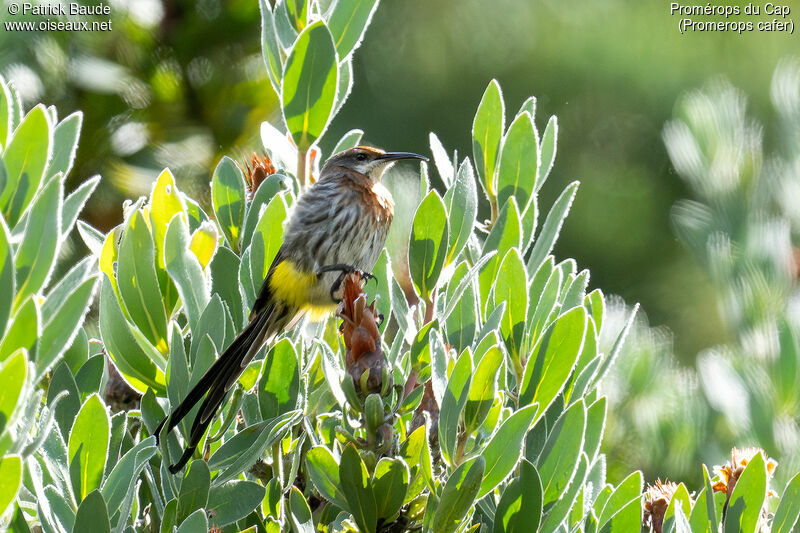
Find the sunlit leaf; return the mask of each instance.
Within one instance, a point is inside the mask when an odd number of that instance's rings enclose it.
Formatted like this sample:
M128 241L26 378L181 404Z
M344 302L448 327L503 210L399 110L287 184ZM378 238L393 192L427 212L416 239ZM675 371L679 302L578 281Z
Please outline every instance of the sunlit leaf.
M378 0L337 0L327 23L334 40L339 59L343 59L359 46L372 17L378 4Z
M3 159L7 173L7 180L4 188L0 192L0 210L11 228L15 226L43 183L47 165L52 156L53 144L53 127L45 107L39 104L28 113L15 131L3 154Z
M421 202L414 216L408 253L409 268L414 286L420 296L428 302L434 290L445 261L449 231L449 227L446 210L443 201L436 191L431 191Z
M232 250L239 252L239 240L244 222L246 199L246 183L241 169L230 157L224 156L213 172L211 184L211 196L213 208L219 225Z
M91 492L100 487L108 453L110 438L110 420L105 407L97 394L92 394L83 404L76 418L69 435L69 466L74 489L79 500L84 498Z
M285 121L296 144L302 151L306 151L324 132L330 120L335 102L339 74L336 49L330 32L324 22L319 21L306 27L297 38L287 59L281 87L281 102Z
M501 90L497 80L493 79L485 91L473 121L472 134L473 157L482 186L491 199L496 196L495 171L500 142L505 128L505 109Z

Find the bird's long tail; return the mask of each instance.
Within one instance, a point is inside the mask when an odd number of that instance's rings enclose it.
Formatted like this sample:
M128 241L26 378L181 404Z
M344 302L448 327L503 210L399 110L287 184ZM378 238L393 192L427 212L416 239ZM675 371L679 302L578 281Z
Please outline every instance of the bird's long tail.
M287 307L279 303L273 303L270 308L259 313L253 318L202 377L173 412L164 419L154 431L157 441L165 423L167 432L171 431L192 409L197 402L206 395L192 425L190 436L183 454L176 464L169 466L170 473L176 473L182 469L189 460L226 396L264 342L282 330L292 318Z

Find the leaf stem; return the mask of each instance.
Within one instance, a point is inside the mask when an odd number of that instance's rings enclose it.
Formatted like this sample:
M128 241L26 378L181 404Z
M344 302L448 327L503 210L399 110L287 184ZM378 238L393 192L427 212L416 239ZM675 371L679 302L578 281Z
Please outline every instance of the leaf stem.
M298 148L297 169L297 178L299 182L301 190L305 188L307 179L307 163L307 151Z
M273 476L277 478L281 487L283 486L283 463L281 451L281 444L280 440L273 444L272 448Z

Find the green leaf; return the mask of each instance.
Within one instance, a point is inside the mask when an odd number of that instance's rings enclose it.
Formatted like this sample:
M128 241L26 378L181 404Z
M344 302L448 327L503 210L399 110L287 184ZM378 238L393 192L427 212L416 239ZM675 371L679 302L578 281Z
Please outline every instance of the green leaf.
M78 508L75 518L75 523L73 531L90 531L94 533L110 533L111 529L108 512L108 508L99 490L94 490L85 497Z
M787 485L784 491L774 516L772 523L772 533L788 533L792 531L800 515L800 474L796 474Z
M448 208L450 233L449 231L448 251L446 264L452 263L466 246L469 239L473 234L473 230L478 209L476 184L472 166L467 158L458 169L453 186L449 188L445 198Z
M558 123L556 116L551 116L547 124L541 141L540 150L540 165L538 170L535 191L538 192L546 180L553 166L556 155L557 147Z
M295 30L299 32L305 27L307 18L308 0L284 0L289 18L290 21Z
M262 53L269 79L276 94L280 94L280 86L283 70L280 47L278 41L273 14L271 10L269 1L265 0L259 0L260 11L261 15L261 37Z
M586 410L583 401L579 400L566 410L558 419L549 434L536 463L541 477L543 489L543 501L545 506L558 500L568 487L579 464L580 455L583 447L586 424ZM536 453L536 450L531 450L526 447L527 453Z
M484 243L482 255L486 255L490 250L496 250L497 254L490 259L479 275L479 279L481 302L481 310L485 312L488 302L488 295L499 270L500 263L510 249L515 248L521 249L522 230L516 200L510 200L503 206L498 217Z
M545 519L541 527L542 531L549 531L555 529L557 524L559 524L569 516L571 516L570 521L572 523L584 516L583 506L589 506L590 502L582 500L587 489L587 479L589 472L589 464L588 459L585 453L581 453L578 466L568 487L564 493L549 508ZM593 484L592 487L597 487L597 484Z
M434 164L446 190L445 200L449 207L452 192L452 187L455 177L455 173L454 164L440 140L436 134L432 132L429 135L429 142Z
M283 225L287 215L287 207L282 195L275 195L263 211L254 230L251 242L249 264L252 283L256 291L260 288L273 261L283 241Z
M534 404L523 407L504 420L481 453L481 457L485 458L486 472L478 494L479 499L484 496L502 482L515 467L522 453L522 446L523 440L537 414L538 406Z
M102 494L109 507L115 510L120 508L128 495L133 491L142 471L150 459L156 454L157 448L155 444L155 438L151 436L141 441L125 453L114 465L103 484L102 489Z
M446 209L442 200L436 191L430 191L418 207L413 219L408 255L409 270L416 292L426 301L430 301L431 295L434 291L445 261L449 231Z
M214 452L209 461L209 469L218 470L219 474L214 478L214 484L217 485L237 476L261 457L267 448L285 437L289 432L302 418L302 410L291 411L273 419L259 422L239 431L236 435L228 440Z
M352 57L349 57L339 63L339 77L337 85L336 102L332 115L334 116L339 113L340 109L344 104L352 91L353 85L353 78Z
M177 526L177 498L172 498L167 503L162 514L160 533L174 533ZM166 471L165 467L162 471ZM206 532L207 530L207 523L206 525Z
M267 517L279 518L281 514L281 503L283 497L281 483L277 478L273 477L266 485L266 493L261 506L264 516Z
M69 437L69 465L76 496L80 501L91 492L100 487L108 453L110 438L110 418L98 394L92 394L84 403L79 411L71 430Z
M207 509L214 512L212 523L218 527L222 527L244 518L259 506L265 494L265 488L257 482L238 480L234 480L211 488L208 499Z
M276 31L281 46L285 49L289 49L298 37L298 33L293 24L288 11L287 0L277 0L274 4L274 10L273 12Z
M716 530L716 525L711 523L708 516L708 492L704 487L697 497L689 517L690 531L701 533L714 533ZM713 501L713 491L711 497Z
M606 421L607 401L606 395L602 397L590 405L587 409L587 425L586 429L584 449L590 461L593 461L599 452Z
M544 259L550 254L557 239L564 221L569 211L578 188L579 182L575 181L568 185L556 200L551 208L537 237L534 246L527 264L529 270L536 270Z
M26 217L25 231L15 257L17 295L13 304L16 309L29 296L37 292L46 285L55 263L55 259L59 248L59 234L63 197L62 180L56 179L45 186L37 196L30 208L30 216Z
M136 210L129 219L120 244L118 260L117 281L120 295L133 322L149 341L163 353L167 351L167 318L156 271L155 256L155 245L149 228L141 211Z
M96 275L82 282L62 300L49 321L44 326L37 350L36 364L37 370L37 376L43 376L71 344L80 327L93 299L98 279ZM53 296L49 295L48 300Z
M360 143L364 133L363 130L357 129L353 129L345 133L335 146L331 152L331 156L340 152L356 146Z
M294 347L289 339L284 338L272 347L265 357L258 386L258 399L262 417L267 420L281 415L297 408L300 390L300 370L298 358Z
M216 167L212 176L211 187L211 194L213 209L219 225L231 248L238 253L239 247L239 238L241 233L245 215L246 185L243 173L238 165L230 157L224 156Z
M269 176L261 183L255 192L252 201L247 204L247 210L241 238L240 239L240 249L244 249L251 244L253 233L258 225L262 216L263 211L280 191L284 189L284 181L288 178L282 174L278 173Z
M626 505L599 529L601 533L628 533L632 531L640 530L642 519L642 506L638 497Z
M15 270L13 256L13 249L10 242L10 233L4 219L0 216L0 340L4 335L12 310L13 298L15 294ZM2 102L0 102L0 110L2 110ZM1 84L0 88L4 88Z
M378 0L337 0L334 6L328 22L340 60L346 57L356 48L360 45L367 27L368 26L378 4Z
M96 175L83 182L80 186L67 196L64 202L60 231L61 239L65 238L71 231L77 220L88 199L93 193L100 181L100 176Z
M446 315L445 323L447 340L459 353L472 344L477 330L477 309L474 285L469 282L465 287L461 296L455 297L455 290L464 280L468 272L468 265L467 261L461 261L456 267L448 283L445 300L449 304L454 304L453 311Z
M105 369L105 358L103 354L99 354L90 358L86 363L82 365L75 377L76 384L81 394L82 398L88 398L89 395L100 390Z
M566 312L550 325L535 346L527 363L520 388L520 405L536 402L542 406L542 412L546 411L552 401L564 387L581 351L587 325L587 315L584 307L576 307Z
M472 129L472 135L473 157L477 171L484 189L490 198L496 197L495 183L494 179L497 157L502 136L505 129L505 109L501 90L497 80L492 79L485 91L474 118Z
M670 501L664 517L663 527L665 531L674 531L681 532L682 530L680 526L682 521L686 521L691 512L692 504L691 498L688 491L683 483L680 483L674 493Z
M339 466L330 451L325 446L319 445L309 450L306 455L306 459L307 471L314 486L321 496L335 505L343 509L348 508L345 496L342 491L339 473Z
M153 186L150 197L149 212L151 231L155 243L159 274L165 269L164 256L165 238L169 223L179 213L188 215L190 228L195 218L194 224L198 227L204 222L205 214L201 215L201 210L190 198L186 197L178 190L175 178L169 169L165 168L158 176ZM164 285L166 308L171 310L174 305L175 295L166 292L175 288L166 283ZM192 215L193 207L197 211Z
M81 396L74 378L69 368L66 363L62 361L55 368L51 376L47 394L47 405L52 409L56 409L54 415L62 436L68 436L76 415L80 409L81 405ZM66 396L62 396L60 401L53 408L53 403L58 395L63 392L66 392Z
M14 126L14 117L15 113L14 106L14 99L4 78L0 75L0 151L7 146L7 142L12 134ZM0 184L1 189L3 184Z
M560 269L554 269L547 280L545 286L539 294L535 294L532 285L528 300L531 302L537 301L535 308L532 305L529 309L532 313L528 318L527 331L529 342L535 346L541 339L544 329L555 314L554 311L558 310L558 298L562 281L562 273Z
M18 492L22 485L22 460L20 456L16 455L8 455L0 458L0 515L4 514L16 498Z
M536 468L527 460L523 460L520 465L520 476L514 479L505 489L497 506L494 522L493 533L523 533L537 530L542 516L542 484Z
M348 504L348 508L353 516L355 521L362 533L375 533L377 525L377 505L375 496L366 467L353 443L349 443L343 450L339 470L339 474L343 491Z
M442 494L434 516L432 530L438 533L451 533L456 531L474 503L481 487L486 464L483 456L479 456L460 465L448 478L442 490Z
M26 351L20 348L4 361L0 362L0 383L5 384L0 389L0 436L4 431L4 429L11 426L16 419L15 413L16 407L26 382L27 372ZM5 451L0 448L0 455ZM22 401L19 406L22 407Z
M410 481L406 497L406 503L410 501L420 493L427 483L432 490L435 490L432 471L432 461L427 436L428 429L426 423L412 432L402 444L400 448L400 455L406 462L410 469Z
M491 408L494 401L497 388L498 372L503 361L503 354L498 346L492 346L483 356L477 365L471 379L467 401L464 410L464 424L466 433L471 433L483 423Z
M210 486L210 473L206 461L192 461L189 469L181 485L178 499L177 516L177 521L181 522L196 510L206 507L208 501Z
M598 332L601 331L605 312L605 300L603 292L599 289L595 289L586 296L586 302L583 304L589 309L590 315L594 321Z
M198 372L203 373L208 367L203 362L202 357L197 356L203 346L206 337L210 340L217 352L221 352L225 345L226 331L226 321L222 319L225 315L225 311L222 303L219 297L215 295L210 301L203 311L199 320L195 326L192 332L189 356L189 362L192 368L193 377Z
M191 329L194 330L201 315L210 300L210 290L202 268L196 257L189 249L189 235L187 226L182 216L175 216L169 224L165 239L165 262L167 271L177 287Z
M514 361L519 360L525 331L528 302L528 294L524 289L527 285L527 275L524 262L517 249L513 247L505 256L500 265L492 291L494 303L492 310L498 302L506 302L506 309L499 327L508 352Z
M623 480L610 495L598 515L598 523L601 527L615 515L626 507L631 501L639 499L643 488L643 476L641 472L636 471Z
M59 172L66 177L71 169L74 161L78 146L78 141L81 129L83 116L82 112L76 111L68 116L55 127L53 138L53 153L46 174L47 178L45 182L48 182L56 176Z
M102 250L105 240L105 235L90 225L78 219L77 224L79 234L84 243L94 256L99 257L101 256Z
M231 313L235 326L239 328L245 325L245 317L242 298L239 288L238 277L231 274L239 272L240 264L240 258L227 247L221 246L215 254L210 264L210 268L212 283L212 293L218 294L221 299L227 306Z
M305 498L297 487L292 486L290 490L289 499L289 508L291 528L294 533L314 533L315 529L311 511Z
M500 154L497 183L497 201L499 206L503 206L510 196L514 196L520 209L524 211L533 197L534 189L537 179L537 170L539 166L539 150L537 134L533 125L531 116L527 113L523 112L515 118L503 139Z
M53 145L53 129L47 112L44 106L40 104L30 110L16 130L3 153L3 159L7 173L7 181L4 188L0 191L0 211L11 228L15 227L42 184L47 164L52 155ZM56 210L50 210L47 218L52 218ZM36 235L37 239L47 234L41 233ZM57 239L57 227L52 236Z
M339 72L337 54L332 35L323 21L319 21L306 27L297 38L287 59L281 87L281 102L284 118L290 133L299 149L304 153L323 134L331 118L336 96Z
M534 119L536 118L536 110L537 100L535 96L529 96L522 104L517 112L515 116L519 115L526 112Z
M408 466L402 459L384 457L379 460L375 468L372 484L376 500L377 516L386 520L391 518L399 512L405 500L409 484L410 474Z
M747 465L738 480L730 497L725 517L725 533L735 532L752 533L756 532L764 503L767 495L767 474L763 453L756 453Z
M4 360L17 350L23 347L29 353L33 352L34 347L40 334L41 326L41 319L36 297L30 296L22 305L15 314L5 335L0 341L0 361Z
M115 365L128 383L142 394L149 388L153 388L158 394L163 394L165 390L165 382L163 373L137 343L122 312L114 290L108 277L104 275L101 281L100 302L100 330L104 346Z
M208 531L208 520L204 509L198 509L190 514L180 525L177 529L176 533L186 533L203 532Z
M471 356L468 350L459 357L449 377L441 404L439 423L439 439L442 457L450 465L456 464L459 459L455 455L460 418L468 399L473 368Z

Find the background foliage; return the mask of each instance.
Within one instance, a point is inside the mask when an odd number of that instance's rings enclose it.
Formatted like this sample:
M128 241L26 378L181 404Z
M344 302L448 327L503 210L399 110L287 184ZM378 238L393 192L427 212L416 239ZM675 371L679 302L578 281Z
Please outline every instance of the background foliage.
M141 13L118 9L113 16L123 22L111 45L92 36L70 40L47 34L34 41L37 46L3 46L5 70L13 84L2 92L7 111L2 197L6 258L0 278L10 298L1 348L4 377L19 384L8 397L28 400L15 408L5 403L2 444L11 455L0 464L0 474L21 479L24 465L32 465L21 496L25 510L12 515L19 528L26 513L73 526L106 505L109 528L159 523L166 516L189 529L204 520L222 525L226 503L255 501L256 485L278 478L277 488L289 490L287 514L271 505L245 520L307 523L290 476L308 467L314 489L306 483L300 497L323 520L312 489L369 531L372 514L358 516L363 503L342 500L326 482L313 479L314 465L331 477L330 461L308 453L297 411L320 416L303 424L346 427L359 413L365 418L338 441L319 435L339 466L340 484L345 473L360 470L347 442L361 446L366 475L380 485L368 453L393 455L399 450L386 450L385 425L368 416L381 400L400 444L410 427L410 405L390 386L378 400L352 394L345 377L332 375L342 364L321 345L313 349L305 340L315 333L309 331L275 348L272 361L294 354L296 366L280 370L289 374L321 366L309 379L289 379L290 391L269 389L277 385L260 382L257 394L243 394L255 383L256 367L245 376L227 414L209 435L209 452L242 435L207 476L215 476L216 499L180 501L180 487L165 488L159 458L147 432L166 407L163 397L174 403L242 324L280 235L276 230L303 183L312 180L324 155L362 139L358 129L339 136L353 116L369 111L356 126L370 125L369 138L392 140L405 129L394 127L390 131L370 122L400 109L425 110L425 100L407 105L394 89L360 96L358 107L343 106L355 79L357 89L372 91L403 73L374 58L395 51L385 38L365 48L365 73L354 67L352 53L362 33L342 24L336 9L349 9L364 29L374 8L371 2L314 3L305 10L292 2L277 4L274 17L264 4L258 13L251 4L179 8L153 3ZM595 381L576 397L571 390L581 373L565 369L560 380L553 378L563 404L536 416L529 449L536 444L555 445L582 402L585 410L585 433L603 392L614 415L602 433L609 453L609 480L638 487L604 510L605 497L589 475L599 467L602 455L585 448L588 477L577 483L580 462L570 462L568 501L547 508L547 486L543 485L542 527L554 527L564 510L567 524L590 528L593 511L600 527L611 527L611 509L627 510L642 490L642 475L628 473L633 468L692 477L691 486L710 493L709 477L695 467L724 457L731 443L758 442L781 463L774 486L782 488L796 469L796 327L792 312L796 280L793 199L796 176L799 76L797 62L784 61L773 75L769 93L779 121L775 131L783 143L773 152L769 127L766 135L747 114L744 96L718 80L702 92L688 94L676 109L676 119L663 131L671 162L689 187L684 192L671 180L652 189L693 197L697 201L677 203L672 211L676 232L713 282L705 289L680 291L692 296L692 302L674 301L655 288L653 278L673 287L679 275L682 287L697 288L697 275L684 259L669 260L674 244L658 247L664 233L641 186L633 203L643 211L615 209L615 198L636 192L636 179L590 191L590 198L618 217L598 216L587 205L575 225L602 253L593 254L591 245L574 253L598 265L600 284L652 304L652 315L677 327L676 336L659 327L653 330L640 314L629 341L599 391ZM526 99L513 119L503 102L513 101L515 82L502 99L498 84L489 84L472 126L472 136L447 132L473 113L454 114L454 120L430 126L443 132L428 139L435 169L421 184L398 172L395 185L404 191L402 209L380 267L393 274L398 285L379 288L385 316L393 316L384 334L393 335L396 328L410 332L406 339L385 340L393 382L430 379L432 393L457 433L434 431L430 450L434 467L416 506L426 509L420 517L411 506L374 515L384 526L389 518L419 519L434 530L468 516L499 528L495 514L502 511L514 517L516 489L547 473L546 456L527 456L507 481L476 506L465 500L464 515L438 519L439 500L454 487L486 477L476 454L492 431L474 420L469 398L448 408L445 393L452 387L472 391L470 384L459 383L469 368L481 377L486 335L494 326L506 368L499 373L491 412L500 405L515 410L538 397L524 390L528 352L547 358L535 340L555 334L561 320L565 339L578 338L568 325L574 315L537 316L532 301L545 302L550 289L565 312L588 282L588 271L577 272L574 261L550 266L561 274L561 282L541 286L541 298L530 292L524 302L497 293L519 284L520 274L538 291L547 257L578 185L542 188L552 166L559 123L555 119L536 121L536 99ZM649 131L625 108L587 105L585 109L616 109L608 131L595 132L574 152L585 154L554 167L552 181L563 180L562 168L592 161L591 173L602 177L606 167L598 164L615 154L603 140ZM253 138L225 137L241 131L258 132L279 173L259 185L250 185L234 159L223 158L214 171L209 191L196 178L208 174L217 146L255 147ZM726 521L762 527L764 515L760 509L772 474L767 455L748 455L747 482L729 497L745 500L747 512ZM61 100L107 102L113 115L110 119L102 106L92 106L87 124L98 118L100 126L83 129L98 137L90 160L72 160L84 115L73 114L59 121L55 109L38 106L25 113L44 93ZM225 41L243 62L210 60L185 46L204 24L244 29ZM419 72L430 72L426 99L448 89L444 81L460 63L437 64L436 56L414 52L417 26L404 24L399 36ZM589 301L585 306L597 329L597 354L617 354L617 341L631 311L618 301L604 306L604 329ZM701 491L695 504L677 488L669 501L687 501L665 527L682 527L681 512L695 525L703 521ZM660 229L611 244L605 222ZM587 76L593 69L576 59L587 56L578 45L561 48L559 68L583 65L575 71ZM448 304L469 287L456 282L476 263L472 296L478 309ZM91 224L78 223L82 243L70 232L84 204L100 182L96 201L105 207L88 211ZM432 33L438 38L469 26L474 7L466 3L463 18L449 20ZM776 530L791 526L795 503L789 496L776 512L776 499L768 510L775 511ZM712 300L703 294L717 297L720 321L694 321L691 334L680 328L686 318L700 312L706 318ZM574 26L547 4L522 10L524 17L546 14L539 20ZM660 264L653 277L624 248L661 250L647 256ZM612 257L636 266L623 284L603 267ZM232 75L249 81L232 99L218 100L217 80L227 88L238 87L224 80ZM142 393L141 410L115 411L137 395L121 387L115 366L127 382ZM110 184L133 196L146 191L149 196L118 211ZM266 473L237 474L252 460L270 449ZM70 493L72 501L34 510L31 497L50 502L55 490ZM100 292L99 321L80 323L95 292ZM108 164L102 171L111 179L80 181L90 167ZM404 148L419 145L419 125L437 114L419 117ZM423 318L441 318L421 341L410 333L425 325ZM650 162L616 176L657 175L668 166L649 173ZM440 140L473 155L473 165L444 149ZM43 477L42 463L59 464L61 480ZM71 89L88 79L106 80L112 86ZM326 395L321 376L341 383L341 397L333 389ZM766 53L779 54L785 41L767 39ZM239 283L223 283L219 272L239 271ZM107 429L108 437L91 440L85 427ZM530 189L519 188L518 175L537 175ZM663 84L645 100L686 86ZM201 493L207 475L189 470ZM141 474L140 485L115 485L122 475L135 480ZM258 127L261 118L276 109L282 116ZM698 372L685 363L699 347ZM651 14L646 7L626 11L628 18ZM611 158L627 166L638 159L631 154ZM47 69L71 81L52 85ZM576 369L590 357L585 339ZM385 472L399 475L403 487L402 467L385 465ZM570 225L567 224L561 248L570 250ZM226 128L208 118L214 111L225 117ZM552 217L538 217L541 205L552 205ZM186 369L174 371L168 362L186 359ZM276 403L275 396L297 395L294 403ZM546 56L551 44L537 41L536 52ZM345 355L327 332L329 351ZM316 97L299 105L296 96L304 91ZM417 314L405 312L404 301L419 305ZM411 476L416 459L401 456ZM495 67L489 55L472 63ZM225 324L209 324L211 316L226 316ZM592 85L592 100L608 89ZM197 125L164 133L184 121ZM121 212L125 221L105 235ZM29 160L24 151L34 146L39 156ZM666 160L659 141L657 150L645 151ZM755 111L764 107L756 86ZM116 366L103 364L102 347ZM759 80L732 78L748 87ZM513 411L502 411L496 429ZM7 31L2 37L12 43L17 36ZM311 57L322 61L306 72ZM570 137L560 144L562 153L570 147ZM485 38L482 27L471 46ZM435 260L421 250L433 246ZM588 113L587 123L604 124ZM520 38L512 46L533 46ZM436 184L448 191L444 196L434 191ZM37 446L52 446L36 457ZM119 458L117 475L108 469ZM473 234L472 220L484 225ZM283 119L293 143L283 135ZM663 118L651 121L659 132ZM416 12L398 20L415 21ZM95 90L111 96L97 100ZM246 419L235 421L239 407ZM31 213L49 213L50 217L32 217ZM467 360L460 349L471 346ZM439 50L457 49L442 42ZM115 408L110 419L104 404ZM380 104L384 114L368 108Z

